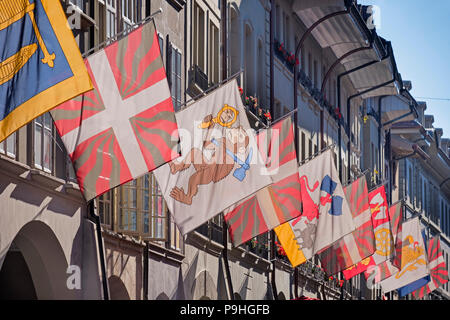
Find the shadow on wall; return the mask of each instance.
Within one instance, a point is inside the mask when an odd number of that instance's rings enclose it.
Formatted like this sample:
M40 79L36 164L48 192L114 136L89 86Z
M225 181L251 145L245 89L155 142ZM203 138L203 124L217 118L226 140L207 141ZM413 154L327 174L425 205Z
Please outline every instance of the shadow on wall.
M68 275L66 273L68 265L62 248L57 238L49 226L42 222L38 221L32 221L27 224L18 232L9 249L2 267L0 271L0 297L6 297L10 299L28 299L32 298L41 299L77 299L77 290L69 290L67 286L67 279Z
M197 276L194 282L191 291L193 300L204 300L206 299L217 300L217 290L213 279L207 270L202 270Z
M108 280L110 295L110 299L113 300L130 300L130 297L124 283L122 281L119 277L115 276L111 276Z

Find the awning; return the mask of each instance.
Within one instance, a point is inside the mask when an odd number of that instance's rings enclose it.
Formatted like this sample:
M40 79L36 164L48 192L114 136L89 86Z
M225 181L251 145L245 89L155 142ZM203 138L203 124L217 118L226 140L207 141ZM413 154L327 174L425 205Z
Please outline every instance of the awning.
M338 0L303 0L294 2L292 8L307 28L311 27L315 22L333 13L344 11L348 12L334 16L322 22L313 29L311 34L322 48L330 48L338 59L353 50L364 47L370 47L369 49L357 52L343 59L341 63L344 67L343 72L351 70L368 62L375 61L379 62L348 75L359 94L373 87L385 84L378 89L362 94L362 98L384 95L394 95L399 93L398 86L401 81L396 68L395 61L390 43L377 36L375 31L369 31L357 7L352 1ZM363 5L359 9L365 10Z
M391 145L395 160L406 157L419 157L425 160L429 160L429 157L417 144L412 142L397 135L391 135Z
M398 135L407 140L417 144L421 147L425 147L430 146L426 138L427 134L423 126L416 120L411 120L409 121L404 121L393 124L390 130L392 135Z
M399 95L390 95L392 96L385 97L382 102L382 112L381 119L382 123L393 123L396 119L402 122L415 120L416 116L410 101L403 97Z
M398 135L391 135L391 145L393 153L398 156L405 156L414 152L414 146L418 146L415 144L406 139L405 139Z

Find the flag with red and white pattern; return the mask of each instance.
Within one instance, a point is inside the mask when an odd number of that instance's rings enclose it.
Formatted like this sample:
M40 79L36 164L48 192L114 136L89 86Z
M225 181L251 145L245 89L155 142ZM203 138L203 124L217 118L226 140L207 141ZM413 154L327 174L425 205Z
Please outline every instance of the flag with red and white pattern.
M258 133L257 140L259 149L264 162L267 166L268 172L272 174L274 184L260 190L246 199L234 205L226 210L224 217L228 225L230 236L234 245L237 246L253 238L274 228L283 223L295 218L301 214L301 206L300 183L298 172L298 166L295 148L294 137L294 132L291 119L288 118L275 124L269 128Z
M368 195L367 183L365 175L353 182L348 186L344 187L344 191L353 217L353 220L357 229L350 234L345 236L331 246L317 254L327 275L332 275L344 270L363 260L374 253L375 249L375 241Z
M447 266L443 257L443 252L441 248L439 235L438 235L428 240L427 252L428 258L428 267L431 280L430 282L421 288L413 292L413 296L417 299L423 298L425 294L428 294L447 283L449 281L448 272Z
M170 92L160 51L155 25L151 23L147 23L131 32L125 37L88 57L85 63L94 85L94 89L59 106L51 111L57 129L73 163L81 190L87 201L113 188L136 178L179 156L177 151L178 131Z
M377 283L392 276L401 269L402 247L401 240L402 242L402 231L403 211L402 209L403 205L401 200L389 206L389 214L392 237L392 248L391 250L392 254L390 258L383 261L376 265L370 265L365 273L366 280L371 274L376 276L372 276L374 283ZM383 243L388 244L387 237L383 242L380 236L377 239L379 247Z

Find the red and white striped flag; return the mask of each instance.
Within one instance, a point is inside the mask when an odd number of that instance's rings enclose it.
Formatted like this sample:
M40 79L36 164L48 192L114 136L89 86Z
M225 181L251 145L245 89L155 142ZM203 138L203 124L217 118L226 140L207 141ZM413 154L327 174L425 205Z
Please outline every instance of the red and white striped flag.
M246 199L238 203L227 209L224 216L229 228L229 232L234 246L238 246L256 236L266 232L278 226L283 223L295 218L301 214L301 206L300 183L298 172L298 166L295 148L293 127L290 117L275 124L268 129L260 132L257 137L258 147L265 162L269 173L271 173L274 183L271 185L258 191Z
M80 187L87 201L113 188L136 178L179 156L176 150L178 142L178 131L171 96L161 55L154 22L150 22L129 33L126 37L91 55L84 61L94 85L94 90L73 99L59 106L51 111L55 124L74 166Z
M429 272L431 278L429 283L413 292L413 296L417 299L423 298L425 294L428 294L447 283L449 281L448 272L447 266L443 256L443 252L441 248L440 241L440 236L436 234L436 236L428 240L427 245L428 268Z

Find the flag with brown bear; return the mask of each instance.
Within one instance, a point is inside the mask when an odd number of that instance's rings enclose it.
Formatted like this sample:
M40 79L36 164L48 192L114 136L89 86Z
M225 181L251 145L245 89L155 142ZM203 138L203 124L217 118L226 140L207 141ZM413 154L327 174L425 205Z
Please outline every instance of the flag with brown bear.
M230 206L272 183L272 179L268 173L257 147L255 133L250 127L239 92L236 80L232 80L205 96L186 108L176 113L176 119L180 134L181 156L155 170L154 173L168 207L181 233L186 234L215 216Z

